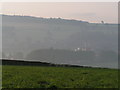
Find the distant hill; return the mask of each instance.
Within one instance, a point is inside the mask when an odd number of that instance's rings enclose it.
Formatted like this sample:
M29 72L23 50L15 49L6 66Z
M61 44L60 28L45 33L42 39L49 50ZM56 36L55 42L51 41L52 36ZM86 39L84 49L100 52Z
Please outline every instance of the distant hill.
M48 18L36 17L28 16L24 16L12 15L14 16L6 15L2 15L3 20L6 22L17 22L22 23L20 22L24 23L22 22L27 23L42 23L46 24L44 23L55 24L75 24L73 25L80 24L86 24L89 22L76 20L71 19L67 19L57 18Z
M47 18L42 18L27 16L14 16L4 15L2 16L3 22L3 33L2 31L3 37L3 50L11 52L12 51L22 51L27 52L32 51L29 49L36 50L34 49L45 48L50 48L50 47L63 49L64 48L70 49L74 49L78 47L84 48L85 46L92 49L108 49L117 50L117 35L118 33L116 24L96 24L80 21L74 20L70 20L57 18L53 18L45 19Z
M103 50L106 51L113 51L117 52L118 50L118 26L117 24L113 24L105 23L106 24L100 23L90 23L85 21L71 20L59 18L46 18L26 16L18 16L2 15L2 26L3 24L2 31L2 48L4 53L9 54L9 53L14 54L17 52L22 52L25 56L29 53L35 50L40 49L50 49L48 48L61 49L74 50L77 48L81 48L89 50L95 51L96 53Z

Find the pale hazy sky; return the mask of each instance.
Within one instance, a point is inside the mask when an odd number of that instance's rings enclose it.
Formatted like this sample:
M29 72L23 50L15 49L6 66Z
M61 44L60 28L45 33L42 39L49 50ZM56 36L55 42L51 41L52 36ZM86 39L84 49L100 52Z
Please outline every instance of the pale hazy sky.
M91 2L74 2L76 3L70 2L52 2L35 2L36 3L30 2L20 2L18 3L12 2L8 3L2 3L2 12L3 14L22 15L27 15L41 17L49 18L50 17L56 18L58 17L66 19L74 19L81 20L85 21L98 23L102 21L102 20L107 23L117 23L118 21L118 3L116 2L93 2L95 3Z

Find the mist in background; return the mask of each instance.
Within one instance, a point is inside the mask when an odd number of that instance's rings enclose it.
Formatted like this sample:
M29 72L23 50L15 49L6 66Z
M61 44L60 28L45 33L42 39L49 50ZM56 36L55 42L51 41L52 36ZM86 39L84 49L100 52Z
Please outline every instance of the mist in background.
M81 65L95 66L110 67L117 67L118 59L117 61L118 45L118 28L117 24L105 24L104 22L98 23L100 24L86 22L84 21L71 20L59 18L48 18L50 19L43 18L39 18L27 16L11 16L3 15L2 18L3 18L2 45L3 57L10 59L14 59L35 60L48 62L57 63L62 63Z
M7 59L13 60L16 59L24 60L41 61L54 63L61 64L71 64L85 66L83 65L101 67L117 68L118 66L118 29L117 18L118 20L117 11L117 3L3 3L2 23L2 58ZM4 14L9 14L7 15L3 15Z

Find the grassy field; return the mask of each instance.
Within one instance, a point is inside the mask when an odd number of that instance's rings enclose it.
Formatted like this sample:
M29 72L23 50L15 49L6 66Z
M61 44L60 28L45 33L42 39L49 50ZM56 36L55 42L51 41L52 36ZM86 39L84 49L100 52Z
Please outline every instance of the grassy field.
M2 70L2 81L3 79L2 86L4 88L117 88L118 86L118 71L114 69L106 69L90 68L68 67L51 67L33 66L11 66L3 65Z

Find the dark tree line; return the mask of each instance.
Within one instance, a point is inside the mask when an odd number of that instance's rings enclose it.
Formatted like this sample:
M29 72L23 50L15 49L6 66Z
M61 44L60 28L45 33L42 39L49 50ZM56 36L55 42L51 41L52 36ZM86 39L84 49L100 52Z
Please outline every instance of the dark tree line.
M91 62L95 60L103 62L113 61L113 62L118 60L118 58L117 60L118 56L116 52L112 51L105 51L103 50L98 53L96 53L93 51L87 50L89 51L80 51L82 50L77 51L67 50L51 49L40 49L42 50L37 50L33 51L26 56L26 59L33 60L41 60L50 62L59 61L57 62L62 61L86 61Z

